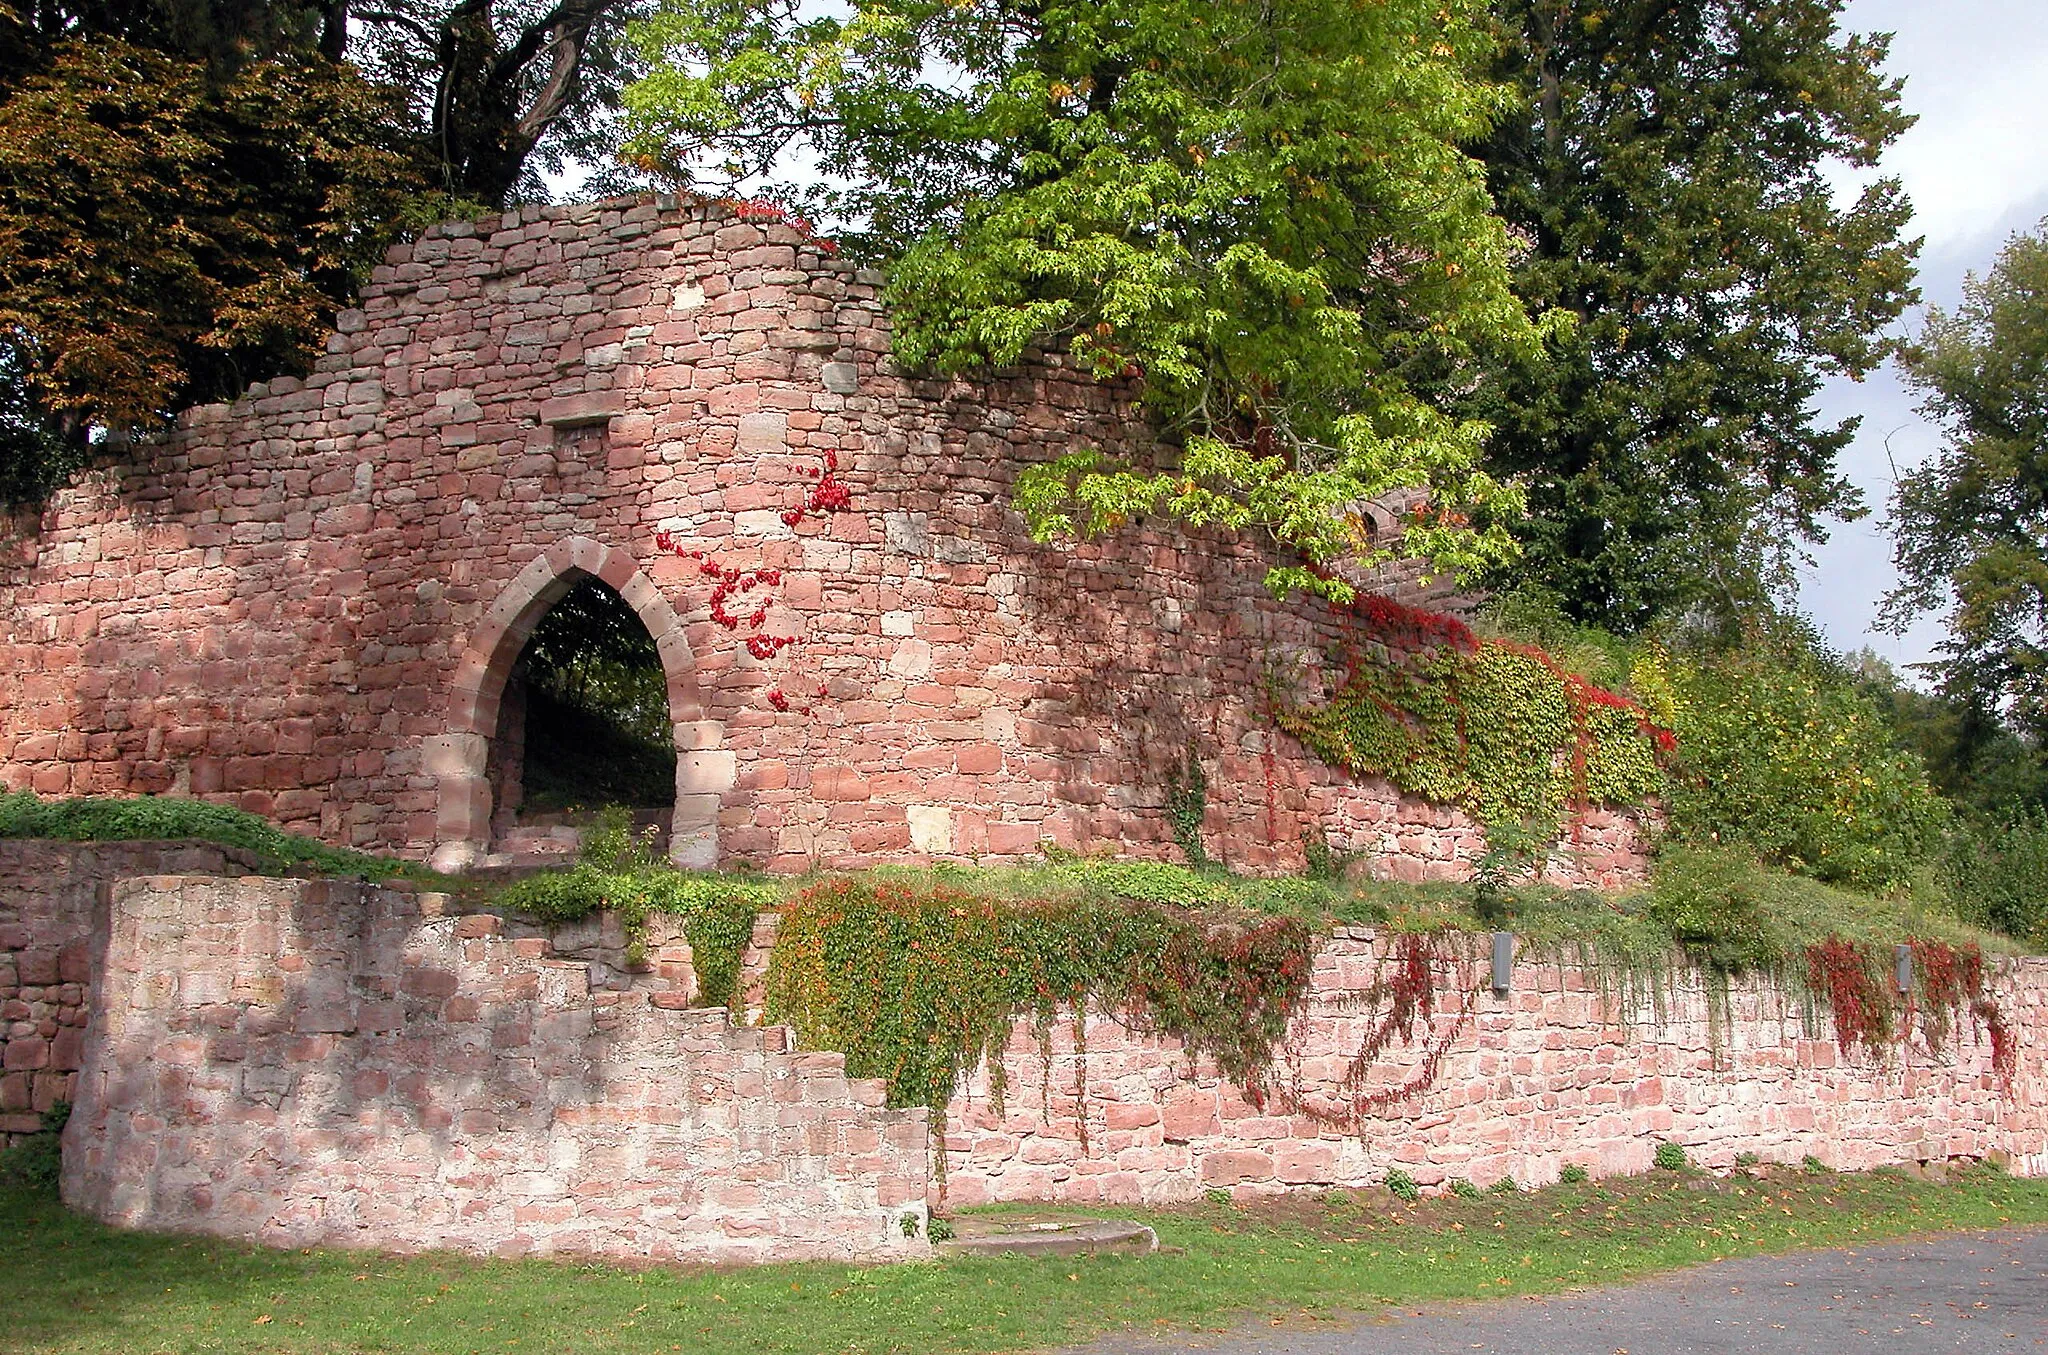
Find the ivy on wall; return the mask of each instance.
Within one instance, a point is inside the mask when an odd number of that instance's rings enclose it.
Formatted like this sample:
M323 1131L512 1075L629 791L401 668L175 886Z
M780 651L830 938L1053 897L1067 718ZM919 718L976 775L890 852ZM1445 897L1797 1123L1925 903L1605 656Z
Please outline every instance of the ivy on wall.
M579 920L604 909L615 912L627 940L626 959L629 965L644 964L647 932L652 918L659 913L678 920L691 949L700 1003L709 1006L730 1005L737 994L742 961L758 913L780 901L783 887L773 881L723 875L703 875L673 870L653 852L649 842L632 834L630 818L613 806L600 814L598 823L587 831L578 863L567 871L537 874L514 882L498 895L499 905L553 923Z
M1059 1015L1093 1008L1119 1014L1141 1028L1174 1037L1256 1096L1264 1087L1289 1019L1305 1000L1317 934L1305 921L1223 908L1183 909L1145 901L1074 898L1029 901L996 898L947 886L843 876L808 888L785 906L767 978L767 1015L794 1026L803 1047L843 1051L850 1076L885 1078L893 1105L925 1105L941 1113L965 1075L984 1063L995 1071L1016 1019L1029 1016L1045 1039Z
M1322 759L1360 775L1381 776L1403 790L1431 801L1457 806L1488 826L1555 820L1565 808L1640 802L1665 786L1663 759L1674 747L1673 736L1637 704L1563 669L1540 647L1478 637L1458 619L1413 608L1378 595L1362 595L1340 608L1350 631L1343 656L1344 681L1319 705L1274 705L1275 721Z

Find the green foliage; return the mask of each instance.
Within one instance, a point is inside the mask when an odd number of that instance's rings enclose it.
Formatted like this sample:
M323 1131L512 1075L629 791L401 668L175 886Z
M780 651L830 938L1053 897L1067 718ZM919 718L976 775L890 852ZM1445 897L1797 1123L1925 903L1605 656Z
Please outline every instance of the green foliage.
M1909 885L1939 844L1951 813L1933 789L1918 758L1898 749L1882 712L1841 668L1806 648L1760 639L1739 650L1677 655L1666 667L1680 766L1667 798L1671 832L1684 842L1735 844L1816 879L1873 892Z
M1470 1200L1482 1198L1483 1192L1469 1180L1461 1178L1453 1178L1448 1185L1452 1194L1458 1198Z
M1951 906L1958 917L1974 926L1988 927L2036 945L2048 944L2048 809L2020 809L2004 822L1954 832L1949 842L1946 876Z
M256 855L264 869L277 872L298 871L381 880L405 871L405 863L328 846L307 838L288 835L263 818L228 806L180 798L145 796L125 799L89 797L44 802L30 792L0 793L0 838L33 838L78 841L201 839L239 848Z
M515 882L497 895L499 906L554 923L579 920L605 908L617 913L628 940L628 962L642 962L647 927L656 913L680 919L691 950L701 1000L707 1005L730 1005L736 996L741 962L758 913L781 899L782 887L770 880L683 872L659 862L630 829L630 819L622 811L608 810L600 824L586 834L582 858L571 870L533 875Z
M1682 1146L1675 1142L1667 1141L1660 1143L1654 1154L1654 1164L1658 1169L1668 1171L1681 1171L1687 1166L1687 1155Z
M809 199L848 224L842 239L855 254L889 262L896 356L944 375L1015 364L1034 346L1062 348L1098 379L1129 381L1179 450L1137 465L1088 448L1020 476L1016 498L1044 538L1115 528L1143 513L1267 534L1316 560L1420 555L1462 572L1505 561L1505 529L1474 529L1470 513L1513 518L1520 495L1477 470L1483 425L1447 418L1410 388L1411 368L1478 375L1478 354L1533 347L1536 332L1508 288L1509 241L1462 146L1506 109L1500 92L1472 77L1490 42L1473 3L1196 0L860 0L836 14L764 0L668 0L640 33L657 68L626 94L640 154L725 191L769 175L768 196L794 206ZM1435 510L1376 540L1357 511L1360 502L1424 485ZM850 185L822 198L773 181L787 158ZM1349 595L1348 587L1306 569L1275 568L1269 584Z
M1723 609L1757 598L1797 541L1814 538L1823 519L1858 512L1858 496L1836 467L1856 425L1820 422L1814 397L1825 376L1872 371L1891 348L1884 330L1912 300L1912 244L1900 241L1910 210L1896 178L1879 179L1838 207L1835 188L1846 166L1870 166L1911 121L1899 108L1899 81L1882 73L1887 39L1838 30L1843 1L1617 0L1594 7L1562 7L1550 0L1495 0L1497 76L1515 88L1513 111L1478 148L1497 209L1527 244L1514 284L1532 310L1561 309L1576 321L1550 330L1540 359L1505 363L1499 380L1445 382L1452 409L1495 425L1487 459L1500 473L1526 476L1532 512L1512 523L1527 559L1502 582L1543 581L1573 615L1626 633L1697 602Z
M1146 902L1184 909L1239 908L1319 920L1332 913L1344 913L1346 921L1373 921L1386 916L1376 903L1355 901L1351 887L1296 877L1237 877L1213 865L1198 868L1176 863L1082 856L1048 847L1046 865L1026 868L990 868L941 863L928 869L906 870L882 867L868 873L875 878L921 885L935 884L1018 901L1074 896L1105 902L1120 900Z
M1412 794L1464 809L1490 828L1556 822L1566 807L1595 803L1629 804L1658 793L1665 785L1655 733L1631 704L1562 670L1542 651L1492 640L1466 646L1453 643L1412 651L1387 650L1382 662L1367 647L1354 654L1343 686L1322 706L1281 709L1276 721L1322 758L1357 774L1380 776Z
M1183 764L1168 767L1165 809L1176 842L1182 850L1189 865L1198 868L1206 864L1208 859L1201 836L1207 805L1207 780L1205 770L1194 748L1190 747Z
M1772 908L1784 891L1783 879L1757 869L1753 859L1733 850L1669 848L1659 858L1652 886L1649 914L1697 962L1724 973L1769 970L1787 958L1793 948L1780 930L1781 918Z
M1862 894L1760 864L1738 848L1669 846L1658 855L1644 917L1666 936L1681 942L1697 961L1717 968L1792 971L1810 946L1831 937L1845 938L1878 951L1922 937L1961 947L1985 946L2008 949L1930 905L1909 895L1888 899Z
M648 743L673 745L665 672L657 647L637 613L616 591L595 578L584 578L553 604L535 627L521 654L529 683L567 704L599 713Z
M1818 1157L1812 1154L1805 1154L1802 1160L1802 1170L1810 1174L1832 1174L1832 1170Z
M1361 857L1362 853L1340 851L1332 847L1326 834L1319 829L1304 828L1302 839L1307 880L1317 882L1342 881L1349 873L1353 863Z
M1487 1189L1488 1193L1499 1195L1510 1195L1518 1193L1519 1188L1512 1177L1503 1176L1491 1184Z
M1031 1016L1044 1030L1062 1007L1136 1013L1150 1028L1174 1036L1257 1096L1284 1028L1305 994L1314 933L1299 920L1212 908L1197 912L1133 901L1106 902L1084 896L1020 903L950 887L884 879L838 878L811 887L785 907L768 977L768 1014L793 1025L805 1046L845 1052L849 1075L887 1078L892 1104L944 1107L963 1077L1003 1048L1018 1017Z
M0 1156L0 1187L13 1186L44 1194L55 1194L61 1177L61 1134L70 1114L70 1105L60 1102L41 1115L40 1128Z
M1907 684L1888 662L1866 648L1845 660L1859 685L1888 713L1900 747L1921 757L1936 788L1973 822L1996 823L2026 810L2048 810L2048 763L2028 740L2016 732L2000 712L1942 692L1923 692Z
M1734 1164L1737 1168L1746 1169L1758 1166L1762 1160L1757 1153L1750 1151L1743 1151L1736 1154Z
M1923 413L1946 427L1949 444L1938 456L1900 478L1891 510L1901 584L1886 600L1884 620L1901 633L1922 614L1945 608L1948 633L1935 668L1945 692L1977 711L2004 713L2031 741L2037 759L2048 735L2048 220L2034 233L2011 238L1988 276L1966 280L1962 305L1952 312L1932 310L1906 364L1908 378L1924 395Z
M1589 1172L1583 1165L1575 1164L1566 1164L1561 1169L1559 1179L1561 1184L1568 1185L1582 1185L1588 1182L1590 1178Z
M1384 1179L1387 1188L1397 1199L1410 1203L1418 1201L1421 1195L1420 1189L1410 1174L1399 1168L1393 1168L1388 1171Z

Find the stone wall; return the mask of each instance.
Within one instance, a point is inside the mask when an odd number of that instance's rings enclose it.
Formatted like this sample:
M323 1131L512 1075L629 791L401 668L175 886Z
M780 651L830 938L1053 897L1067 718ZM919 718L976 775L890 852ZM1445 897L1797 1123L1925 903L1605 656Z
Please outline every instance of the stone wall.
M39 1129L42 1115L58 1103L74 1101L88 1015L87 996L104 947L105 889L113 880L138 874L171 871L223 874L249 864L235 849L199 842L129 842L86 844L0 840L0 1149Z
M923 1255L928 1142L924 1111L883 1109L881 1084L848 1080L839 1055L791 1053L782 1029L734 1029L723 1009L691 1010L677 992L591 990L588 965L550 957L544 939L505 937L497 917L436 917L438 897L337 882L158 875L115 884L74 1113L65 1135L63 1196L72 1206L121 1225L211 1233L277 1244L454 1249L485 1254L583 1253L640 1259L894 1258Z
M839 1054L797 1052L785 1027L732 1025L724 1009L697 1009L688 943L658 928L651 974L620 973L616 926L585 924L547 940L491 916L441 917L442 897L343 883L189 876L132 878L103 891L100 915L72 883L147 848L0 843L0 894L32 933L17 953L69 954L93 982L68 1008L86 1013L79 1072L20 1071L78 1078L65 1146L65 1199L114 1223L304 1244L738 1260L815 1256L874 1259L923 1254L901 1225L933 1200L1159 1204L1223 1189L1242 1194L1379 1184L1397 1166L1421 1183L1544 1184L1575 1163L1598 1175L1645 1171L1664 1140L1717 1169L1746 1153L1791 1163L1811 1154L1840 1169L1995 1156L2023 1174L2048 1174L2048 958L1998 961L1990 988L2015 1043L2014 1077L1998 1076L1983 1026L1964 1016L1939 1050L1917 1035L1876 1057L1843 1057L1827 1019L1765 984L1737 985L1716 1005L1692 975L1625 998L1579 966L1523 958L1498 995L1475 960L1446 982L1436 1013L1372 1064L1364 1091L1404 1087L1435 1049L1435 1080L1345 1129L1291 1110L1288 1101L1327 1108L1375 1016L1359 998L1379 977L1385 954L1370 931L1341 931L1317 954L1310 1003L1286 1041L1280 1099L1260 1108L1174 1044L1091 1012L1082 1049L1067 1019L1053 1025L1048 1053L1021 1022L1004 1059L1007 1095L999 1113L984 1069L947 1109L944 1177L932 1175L925 1112L885 1110L881 1083L847 1079ZM776 930L765 914L746 955L744 1003L756 1005ZM44 874L73 905L28 911L10 867Z
M464 865L492 846L492 751L509 671L538 617L580 577L616 586L658 641L680 753L672 853L691 864L745 859L783 869L860 859L1024 856L1046 841L1151 854L1173 851L1163 804L1168 768L1193 749L1208 770L1210 854L1249 870L1299 867L1305 831L1410 878L1464 873L1481 837L1463 817L1330 770L1261 718L1269 677L1314 695L1337 635L1327 608L1267 597L1257 550L1224 537L1133 528L1072 548L1035 545L1007 505L1016 467L1086 447L1154 452L1128 395L1042 364L980 385L909 380L893 366L876 282L784 224L741 220L715 204L659 199L537 209L439 228L391 253L309 377L257 385L236 403L192 410L165 444L124 451L0 541L0 785L52 794L170 792L237 804L330 842ZM697 562L655 549L660 530L725 567L782 570L765 625L801 642L762 660L710 617L712 583ZM1632 823L1601 813L1575 828L1559 876L1615 884L1641 870ZM786 516L817 484L831 458L851 496L847 511Z
M1680 1143L1696 1163L1726 1170L1740 1153L1796 1164L1808 1153L1841 1170L1997 1155L2023 1174L2048 1174L2048 958L2000 961L1990 987L2017 1041L2016 1078L2006 1087L1992 1068L1988 1035L1966 1015L1939 1053L1918 1037L1878 1058L1842 1056L1825 1011L1810 1025L1801 1001L1762 983L1735 984L1717 1015L1695 975L1629 1001L1576 965L1518 961L1506 996L1493 994L1479 965L1468 966L1412 1041L1395 1041L1371 1067L1364 1091L1408 1086L1428 1049L1445 1046L1439 1073L1426 1091L1386 1106L1349 1134L1272 1104L1262 1110L1175 1045L1091 1013L1080 1053L1068 1020L1054 1024L1048 1062L1033 1031L1020 1022L1003 1062L1008 1084L1002 1113L992 1105L986 1069L947 1110L945 1192L953 1206L1008 1199L1130 1203L1192 1200L1210 1188L1246 1194L1379 1183L1396 1166L1427 1187L1460 1178L1483 1187L1507 1177L1522 1185L1551 1183L1567 1163L1599 1175L1647 1171L1661 1141ZM1384 954L1368 931L1339 934L1317 956L1310 1006L1290 1032L1280 1082L1313 1107L1341 1105L1339 1082L1374 1018L1357 999L1379 973Z

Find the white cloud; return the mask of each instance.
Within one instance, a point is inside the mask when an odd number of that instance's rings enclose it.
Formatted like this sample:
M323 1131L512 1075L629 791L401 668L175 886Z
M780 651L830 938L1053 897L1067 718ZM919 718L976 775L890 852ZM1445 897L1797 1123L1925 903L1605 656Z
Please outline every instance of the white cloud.
M1949 3L1901 5L1894 0L1851 0L1843 25L1856 31L1895 31L1888 73L1905 76L1904 106L1920 119L1887 152L1879 171L1840 171L1835 178L1845 196L1877 173L1900 176L1916 208L1913 230L1926 235L1928 259L1978 252L2013 229L2029 227L2048 190L2048 31L2036 4L1997 0L1953 0Z

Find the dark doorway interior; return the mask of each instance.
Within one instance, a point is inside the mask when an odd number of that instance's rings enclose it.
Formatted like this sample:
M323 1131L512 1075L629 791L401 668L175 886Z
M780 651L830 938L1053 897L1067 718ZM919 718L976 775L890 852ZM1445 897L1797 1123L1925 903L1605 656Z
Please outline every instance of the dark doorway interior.
M565 848L575 835L566 831L589 821L603 806L623 806L665 838L675 798L676 759L665 675L652 637L619 593L594 578L585 578L564 595L539 622L517 660L501 701L498 730L491 746L489 772L493 793L493 835L500 851L546 851L551 842Z

